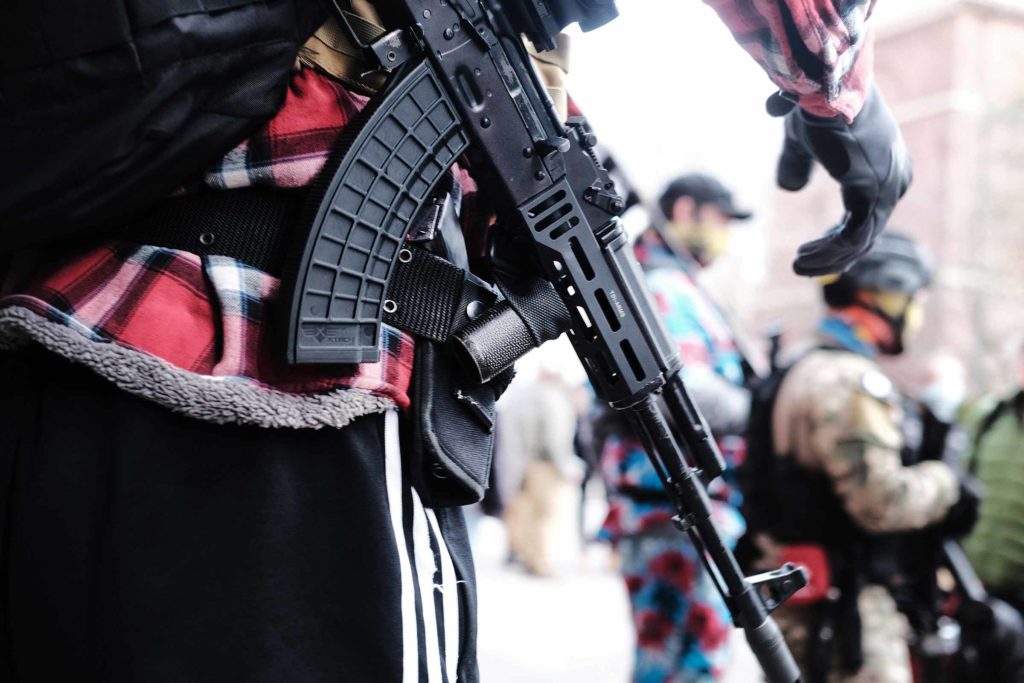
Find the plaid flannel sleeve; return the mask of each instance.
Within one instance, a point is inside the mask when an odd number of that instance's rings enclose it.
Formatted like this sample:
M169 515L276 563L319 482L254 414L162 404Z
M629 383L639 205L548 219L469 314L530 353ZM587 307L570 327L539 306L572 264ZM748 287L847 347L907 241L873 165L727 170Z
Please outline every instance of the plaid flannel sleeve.
M872 66L872 42L865 26L876 0L705 0L717 13L733 34L738 43L755 59L779 88L796 96L801 107L813 114L829 117L842 114L849 122L859 112L871 80Z

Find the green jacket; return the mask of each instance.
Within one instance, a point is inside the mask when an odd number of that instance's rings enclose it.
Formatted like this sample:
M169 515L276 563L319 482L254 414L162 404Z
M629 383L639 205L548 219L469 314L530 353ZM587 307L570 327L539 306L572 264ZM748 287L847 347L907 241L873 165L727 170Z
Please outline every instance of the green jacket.
M964 547L978 574L987 587L997 592L1011 592L1024 591L1024 421L1024 389L980 413L981 417L975 428L974 446L968 462L969 469L982 483L984 490L977 525L964 543Z

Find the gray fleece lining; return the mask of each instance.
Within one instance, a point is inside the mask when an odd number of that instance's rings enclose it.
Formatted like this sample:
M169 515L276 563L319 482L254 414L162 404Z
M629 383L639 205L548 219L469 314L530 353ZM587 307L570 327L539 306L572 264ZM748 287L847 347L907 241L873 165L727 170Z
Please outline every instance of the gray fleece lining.
M91 341L66 326L49 320L25 308L11 307L0 310L0 349L12 350L34 341L64 358L84 365L125 391L157 403L187 416L219 424L247 424L273 428L302 428L343 427L359 416L395 409L394 401L359 389L341 389L321 394L290 394L234 379L203 376L176 368L158 358L116 344Z

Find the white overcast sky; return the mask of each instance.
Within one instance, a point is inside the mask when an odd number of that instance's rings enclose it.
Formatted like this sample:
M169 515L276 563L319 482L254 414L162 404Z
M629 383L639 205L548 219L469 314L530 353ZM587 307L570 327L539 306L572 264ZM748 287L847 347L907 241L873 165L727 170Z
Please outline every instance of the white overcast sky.
M774 158L781 141L781 125L764 113L764 100L775 90L766 76L736 43L712 10L697 0L619 0L620 17L601 28L586 34L574 33L569 90L591 120L601 141L607 144L638 185L648 194L656 194L663 184L679 173L695 170L713 173L735 189L739 200L749 205L764 203L773 173Z

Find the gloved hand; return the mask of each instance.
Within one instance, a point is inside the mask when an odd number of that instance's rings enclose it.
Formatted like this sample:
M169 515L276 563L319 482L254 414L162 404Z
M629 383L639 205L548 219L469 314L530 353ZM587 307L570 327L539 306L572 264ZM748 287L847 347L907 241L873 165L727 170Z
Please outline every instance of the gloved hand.
M942 536L948 538L960 538L967 535L972 529L977 521L981 497L980 486L974 478L966 474L960 474L960 494L958 500L948 511L945 518L936 525L936 531Z
M822 237L802 245L793 264L794 271L799 275L816 276L842 272L867 251L884 228L893 209L910 184L912 176L911 161L898 127L879 90L872 85L861 111L850 125L841 116L827 119L809 114L798 107L791 110L786 117L784 146L778 163L777 180L780 187L792 191L801 190L808 181L815 160L822 164L832 177L840 183L846 212L842 220Z

